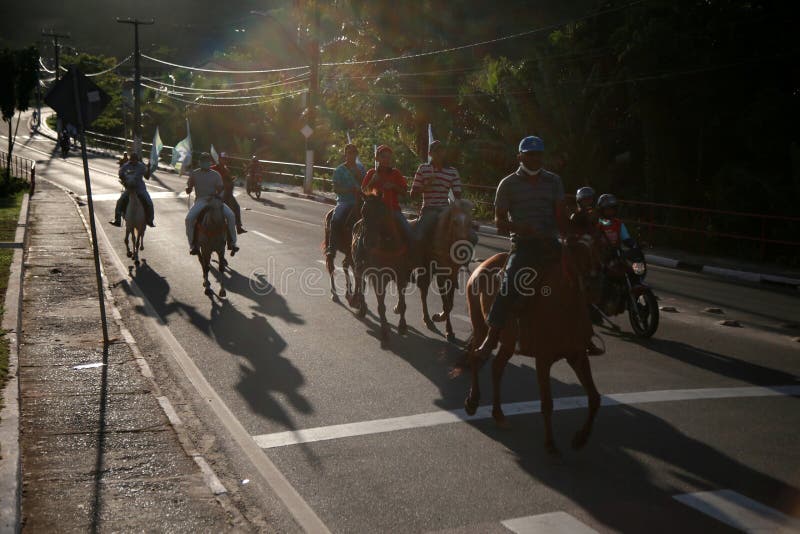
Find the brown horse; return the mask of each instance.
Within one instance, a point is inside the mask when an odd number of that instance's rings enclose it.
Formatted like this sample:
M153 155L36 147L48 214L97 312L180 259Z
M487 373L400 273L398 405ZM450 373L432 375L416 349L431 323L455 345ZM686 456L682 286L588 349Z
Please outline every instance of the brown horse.
M124 241L127 253L127 257L132 258L137 266L140 264L139 257L139 251L144 249L144 236L146 229L146 217L144 207L137 193L135 183L132 184L126 188L128 193L128 202L124 216L125 222L125 234ZM133 250L130 249L129 241L132 236Z
M323 245L323 252L325 256L326 267L329 273L331 288L331 299L335 302L339 302L339 298L337 292L334 277L335 266L334 262L337 252L343 253L345 257L342 263L342 269L344 273L346 282L346 298L350 300L352 293L352 285L349 271L354 271L354 265L352 255L352 243L353 227L357 219L360 212L359 206L355 205L351 210L345 222L340 229L339 233L336 240L336 250L331 254L326 253L329 247L331 235L331 220L334 211L332 208L325 216L324 221L325 235Z
M386 317L385 297L390 282L394 282L398 290L398 304L395 309L400 315L397 332L402 335L407 333L405 293L410 277L411 265L408 248L392 215L380 197L372 195L365 195L362 210L362 219L355 224L353 231L352 249L355 262L355 291L349 301L351 306L357 308L359 317L365 317L367 309L364 293L365 280L370 278L377 298L381 327L381 342L384 347L389 340L389 327Z
M584 235L580 240L571 240L562 249L563 261L554 261L537 280L538 286L534 296L520 298L511 317L502 332L499 351L492 364L493 405L492 416L500 427L509 427L501 406L501 380L506 364L515 352L535 358L542 413L545 426L545 446L549 453L558 453L552 431L553 400L550 385L550 375L552 364L563 358L567 360L588 396L588 416L583 426L575 435L572 441L573 448L580 449L587 443L600 402L600 395L595 387L586 350L593 335L580 274L590 271L594 260L592 239ZM468 308L473 328L473 334L468 351L468 358L472 373L471 389L465 403L467 414L475 414L480 396L478 372L483 362L476 356L475 351L487 333L486 317L500 288L501 274L508 257L508 253L500 253L484 261L471 275L467 287Z
M214 195L209 201L207 206L201 214L196 225L196 242L200 251L198 258L202 268L203 276L203 285L205 289L205 294L209 296L213 295L208 278L212 255L217 254L219 269L219 280L220 284L219 297L223 298L227 295L224 286L224 273L226 264L225 253L227 225L223 210L222 200Z
M453 308L460 270L468 266L473 254L473 245L469 240L472 221L473 204L466 200L457 200L440 214L433 232L432 239L428 240L423 237L419 253L422 262L414 271L417 286L420 290L424 322L430 328L434 328L434 322L445 322L447 341L455 341L455 334L450 319L450 314ZM442 299L443 311L430 317L427 302L429 287L434 279Z

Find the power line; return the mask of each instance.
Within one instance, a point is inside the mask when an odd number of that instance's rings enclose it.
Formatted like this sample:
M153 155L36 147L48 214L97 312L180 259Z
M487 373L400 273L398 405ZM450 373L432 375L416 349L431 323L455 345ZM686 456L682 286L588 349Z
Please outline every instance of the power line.
M217 89L194 87L189 87L177 85L146 77L141 78L153 83L181 90L181 92L192 92L196 94L226 94L246 92L251 91L274 87L290 85L305 82L304 77L309 73L305 73L296 77L300 79L291 79L279 81L257 86L232 89Z
M518 33L493 39L437 50L387 58L353 61L322 63L321 66L346 66L372 64L405 60L414 59L458 51L532 35L560 28L568 24L579 22L607 14L619 11L642 3L646 0L637 0L627 4L591 13L581 17Z
M184 96L197 96L201 99L214 100L245 100L268 97L291 95L297 94L299 91L292 91L283 93L267 94L261 94L242 96L222 96L203 94L193 94L180 91L172 91L165 88L158 88L143 83L142 86L158 92L162 94ZM304 92L304 90L299 92Z
M155 58L141 53L141 57L148 59L155 62L182 69L200 72L205 72L227 74L258 74L263 73L286 72L311 68L308 65L302 66L268 69L250 70L233 70L211 69L187 66L165 61L160 59Z
M112 71L118 68L122 65L130 60L133 56L133 53L127 57L113 66L105 70L99 72L88 74L84 74L87 76L92 77L101 75Z
M275 98L267 99L255 102L251 102L236 104L214 104L195 101L182 99L167 93L161 93L166 97L186 104L195 105L206 107L214 107L218 108L229 107L241 107L258 105L288 98L299 95L305 92L305 90L299 91Z

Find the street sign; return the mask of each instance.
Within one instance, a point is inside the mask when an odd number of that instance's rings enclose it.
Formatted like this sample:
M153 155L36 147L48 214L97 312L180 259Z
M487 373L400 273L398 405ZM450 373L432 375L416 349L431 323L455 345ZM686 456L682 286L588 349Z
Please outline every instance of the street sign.
M81 112L84 128L88 127L92 122L96 120L110 102L111 98L90 79L73 68L58 81L48 92L44 100L59 116L65 124L72 124L77 130L79 123L76 108L74 92L75 82L74 77L77 76L77 82L79 101L81 105Z
M307 123L300 131L305 138L308 139L313 133L314 131Z

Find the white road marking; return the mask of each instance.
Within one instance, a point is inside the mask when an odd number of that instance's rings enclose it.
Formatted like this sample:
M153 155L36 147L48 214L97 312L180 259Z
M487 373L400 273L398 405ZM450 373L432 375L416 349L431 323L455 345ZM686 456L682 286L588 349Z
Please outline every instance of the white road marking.
M781 533L800 532L800 520L782 513L731 490L719 490L676 495L674 499L734 528L750 533Z
M344 270L341 266L337 266L336 265L335 270L340 272L344 272ZM317 262L323 265L325 265L327 266L326 262L323 260L317 260Z
M283 244L283 242L275 238L254 230L249 231L254 234L270 241L277 244Z
M469 317L465 315L453 313L449 314L454 318L462 321L471 324L471 321Z
M598 534L598 532L585 524L566 512L560 511L502 521L501 524L509 530L517 534Z
M470 417L463 409L448 411L443 410L413 415L281 432L254 436L256 443L261 447L266 449L306 443L374 434L491 418L491 405L484 405L479 407L476 413ZM800 395L800 386L794 385L790 386L782 385L767 387L737 387L649 391L608 395L602 397L602 406L629 405L664 402L734 398L781 396L791 396ZM506 416L536 413L540 412L540 401L528 401L502 405ZM554 398L554 410L558 411L585 408L587 404L586 396Z
M272 214L257 210L251 210L247 210L252 213L256 213L270 217L289 221L309 226L318 227L322 227L322 224L317 224L282 216Z

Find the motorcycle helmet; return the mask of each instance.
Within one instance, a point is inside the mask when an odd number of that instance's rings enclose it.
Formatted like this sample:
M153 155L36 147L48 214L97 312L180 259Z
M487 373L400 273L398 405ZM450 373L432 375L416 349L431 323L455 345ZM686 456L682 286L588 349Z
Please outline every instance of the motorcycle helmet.
M618 201L615 195L611 194L604 194L599 197L597 204L598 209L612 208L618 208Z
M578 189L576 193L576 202L579 206L583 206L584 202L588 200L591 204L594 202L595 193L594 189L588 186L585 186Z

